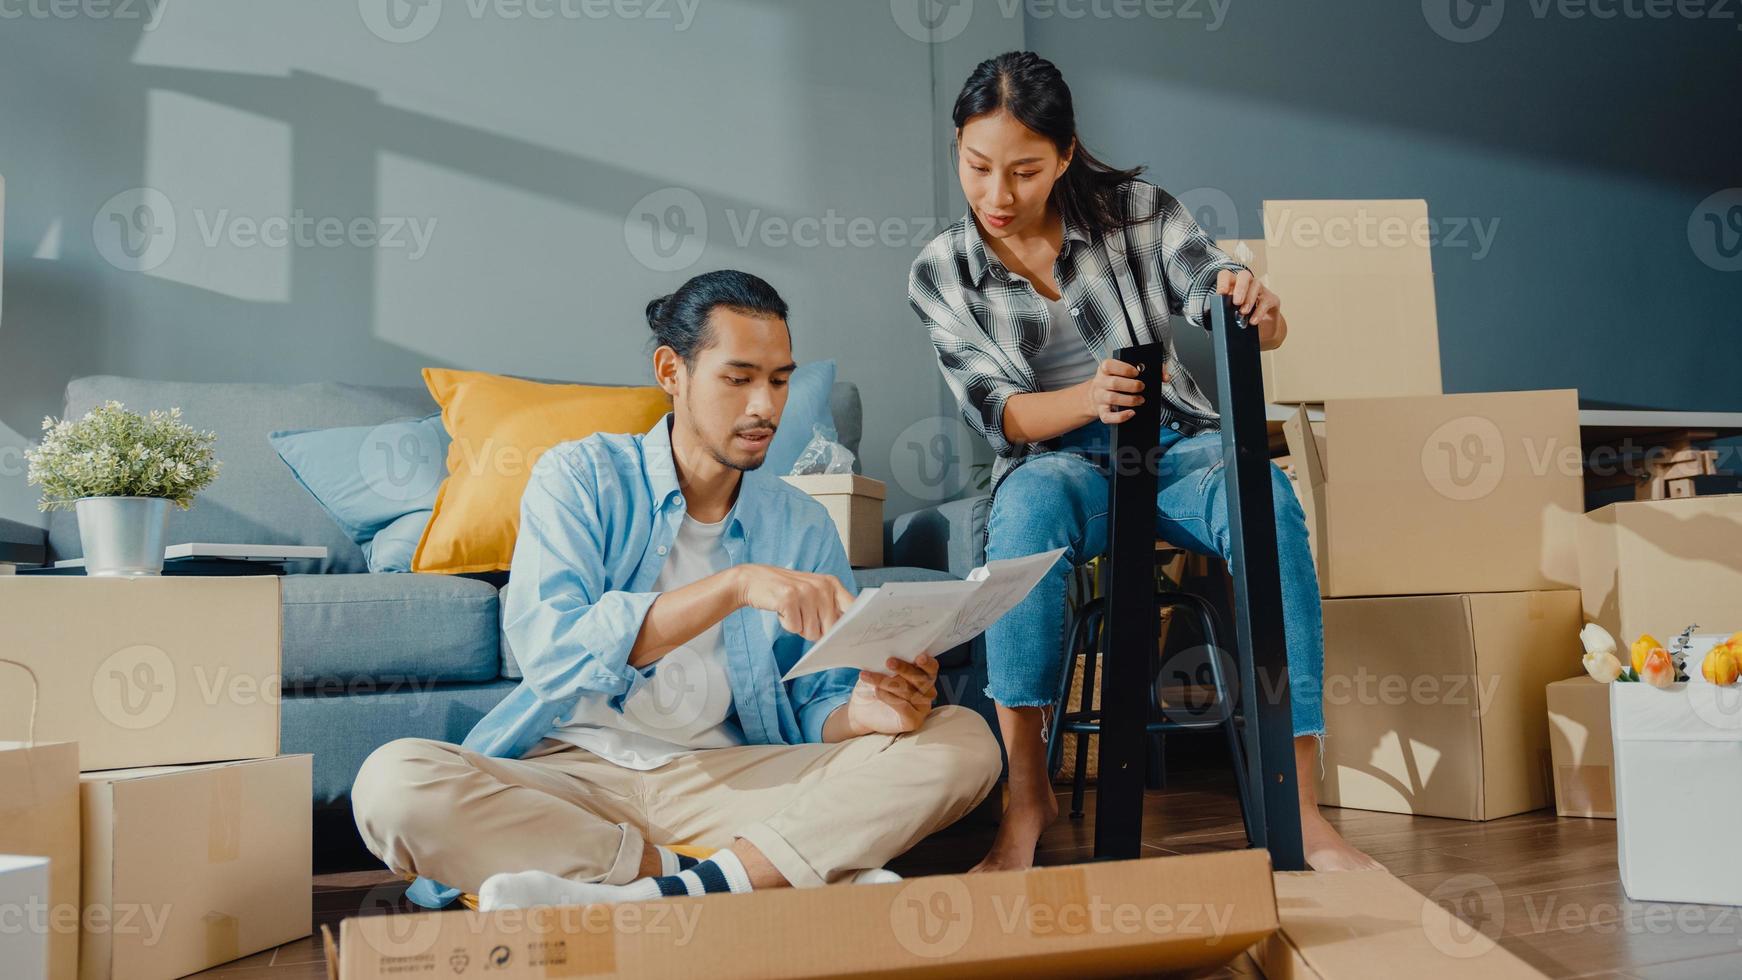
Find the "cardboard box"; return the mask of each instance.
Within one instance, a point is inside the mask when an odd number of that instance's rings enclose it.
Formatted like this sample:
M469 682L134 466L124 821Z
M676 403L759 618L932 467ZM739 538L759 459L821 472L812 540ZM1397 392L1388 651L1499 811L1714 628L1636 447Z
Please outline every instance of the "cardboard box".
M855 567L879 567L883 561L883 511L887 488L883 482L856 474L814 474L781 478L824 504L839 531L851 565Z
M85 928L80 942L81 980L171 980L306 936L311 932L312 856L312 755L293 755L259 760L88 773L82 777Z
M1583 516L1577 532L1579 569L1585 616L1608 630L1625 647L1642 633L1651 633L1666 641L1692 623L1714 630L1742 619L1742 495L1613 503Z
M1332 597L1571 589L1579 580L1575 525L1583 510L1583 467L1576 390L1554 390L1331 401L1325 405L1324 439L1304 440L1300 415L1284 426L1307 505L1322 595Z
M1546 693L1556 812L1559 816L1614 818L1615 812L1609 697L1610 686L1599 683L1588 676L1578 676L1547 684Z
M86 771L271 756L278 752L281 668L279 578L270 576L91 578L80 576L16 576L0 579L0 623L5 623L8 656L31 666L40 682L39 739L78 741L81 764ZM0 719L28 710L28 687L0 686Z
M37 935L46 949L48 979L73 980L77 976L79 944L78 922L80 871L78 745L71 743L39 743L0 742L0 853L47 859L46 891L38 891L41 909L28 909L21 933ZM8 929L0 928L0 950L8 950ZM0 713L0 720L25 717ZM18 941L29 945L37 942L27 937ZM0 952L0 965L10 962ZM16 669L0 664L0 672ZM15 687L7 677L6 687Z
M488 913L448 912L411 916L367 916L344 920L336 952L329 947L329 975L340 980L371 980L425 974L494 980L567 976L758 978L871 976L890 977L1080 977L1199 972L1230 962L1277 928L1277 913L1267 852L1249 850L981 874L925 877L897 883L763 891L608 906Z
M1442 390L1436 309L1425 200L1372 200L1368 201L1265 201L1264 208L1265 237L1261 260L1271 288L1281 299L1290 330L1283 346L1262 356L1267 400L1278 403L1315 403L1336 399L1440 394Z
M1325 805L1485 821L1550 805L1550 757L1545 699L1546 685L1581 671L1579 595L1575 590L1343 599L1323 602L1326 656L1323 701L1328 732L1319 798Z
M0 854L0 910L7 910L12 917L47 902L50 861L45 858ZM48 933L46 929L34 928L26 921L21 928L15 918L11 926L0 930L0 961L9 980L48 980Z
M1499 931L1480 922L1473 926L1457 919L1438 902L1382 870L1329 873L1277 873L1274 880L1282 928L1252 950L1261 976L1273 980L1337 980L1378 977L1418 980L1542 980L1546 976L1497 944L1492 933ZM1442 896L1445 901L1489 898L1459 893ZM1475 909L1476 914L1499 915L1500 908ZM1497 904L1500 897L1496 889L1491 900Z

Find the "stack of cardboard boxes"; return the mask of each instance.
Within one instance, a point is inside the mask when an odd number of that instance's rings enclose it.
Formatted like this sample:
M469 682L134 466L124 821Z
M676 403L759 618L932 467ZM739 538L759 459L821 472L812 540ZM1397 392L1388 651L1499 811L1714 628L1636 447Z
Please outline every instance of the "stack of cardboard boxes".
M35 894L28 933L46 939L46 972L4 967L8 980L170 980L308 935L311 927L311 756L279 756L280 597L277 577L107 579L11 576L0 582L0 623L5 623L4 659L26 666L36 683L0 684L0 716L11 735L33 742L0 744L0 852L48 858L46 894Z
M1445 394L1441 387L1427 208L1423 201L1266 202L1264 240L1228 244L1282 297L1291 329L1286 345L1265 355L1267 393L1272 403L1299 406L1285 427L1296 486L1308 520L1323 600L1326 658L1322 696L1328 733L1320 795L1330 805L1482 820L1547 806L1551 798L1545 686L1579 671L1576 526L1584 507L1577 393L1571 390Z

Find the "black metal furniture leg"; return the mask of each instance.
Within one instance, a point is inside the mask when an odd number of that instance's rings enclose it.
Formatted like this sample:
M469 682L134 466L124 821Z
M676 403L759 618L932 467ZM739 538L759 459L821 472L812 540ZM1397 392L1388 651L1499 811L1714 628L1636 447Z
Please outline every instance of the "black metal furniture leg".
M1094 852L1097 860L1140 857L1148 708L1151 664L1159 642L1159 621L1155 590L1155 534L1161 400L1152 397L1136 408L1131 418L1114 426L1109 493L1110 543L1103 594L1106 602L1105 633L1101 686L1102 723L1098 748L1097 799ZM1139 368L1139 378L1152 388L1160 387L1166 349L1160 343L1120 349L1114 357Z
M1225 483L1230 539L1230 570L1234 586L1233 628L1245 721L1249 799L1261 813L1252 844L1268 848L1276 870L1305 870L1293 747L1292 718L1265 407L1257 331L1238 314L1230 297L1211 296L1209 310L1216 360Z

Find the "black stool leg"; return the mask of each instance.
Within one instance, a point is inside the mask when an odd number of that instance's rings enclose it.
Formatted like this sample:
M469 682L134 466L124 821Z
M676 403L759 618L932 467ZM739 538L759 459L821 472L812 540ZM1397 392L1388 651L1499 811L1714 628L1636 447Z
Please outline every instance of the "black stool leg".
M1188 608L1198 621L1209 656L1213 684L1218 706L1223 716L1220 723L1226 737L1231 760L1236 776L1236 787L1244 824L1250 843L1259 839L1258 821L1261 816L1252 804L1247 777L1247 758L1235 718L1235 700L1229 686L1221 660L1223 653L1214 608L1202 597L1188 593L1174 593L1167 601L1175 606Z

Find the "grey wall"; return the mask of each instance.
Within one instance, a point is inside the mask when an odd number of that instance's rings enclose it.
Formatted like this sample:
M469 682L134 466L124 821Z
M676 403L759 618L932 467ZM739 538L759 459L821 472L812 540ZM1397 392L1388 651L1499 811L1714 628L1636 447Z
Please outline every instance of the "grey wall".
M178 0L152 25L121 16L29 14L0 22L0 174L6 178L4 314L0 321L0 516L40 523L20 455L72 376L105 372L164 379L419 384L418 368L435 365L586 380L648 379L644 303L700 270L736 266L767 277L789 298L800 359L834 358L865 395L865 470L887 478L897 435L944 405L929 347L904 298L907 266L937 225L940 134L935 124L933 61L968 62L1021 43L1021 20L986 21L940 45L905 34L885 0L647 0L570 6L553 18L507 17L519 3L438 0L402 30L380 17L386 1L255 4ZM251 222L299 216L345 223L283 246L254 242ZM122 251L118 225L149 204L156 249ZM691 230L689 251L653 252L644 214L668 225L661 243L680 244L671 227ZM402 247L371 246L365 236L400 222ZM897 479L891 512L915 502ZM847 221L875 222L869 241Z
M1448 392L1578 387L1587 403L1698 410L1742 410L1742 271L1720 271L1696 256L1688 227L1703 200L1722 189L1742 187L1742 105L1733 96L1742 66L1741 13L1728 6L1727 19L1609 20L1569 17L1538 2L1496 0L1464 37L1487 36L1459 43L1437 33L1427 19L1462 1L1226 4L1217 22L1208 1L1154 6L1173 15L1066 19L1053 9L1094 10L1086 1L1028 4L1028 45L1058 63L1075 92L1081 129L1090 148L1117 165L1149 164L1150 179L1178 194L1207 187L1226 193L1238 237L1259 237L1263 199L1425 197L1432 217L1480 222L1495 233L1484 255L1468 233L1433 248L1444 386ZM1742 207L1742 189L1724 204Z

